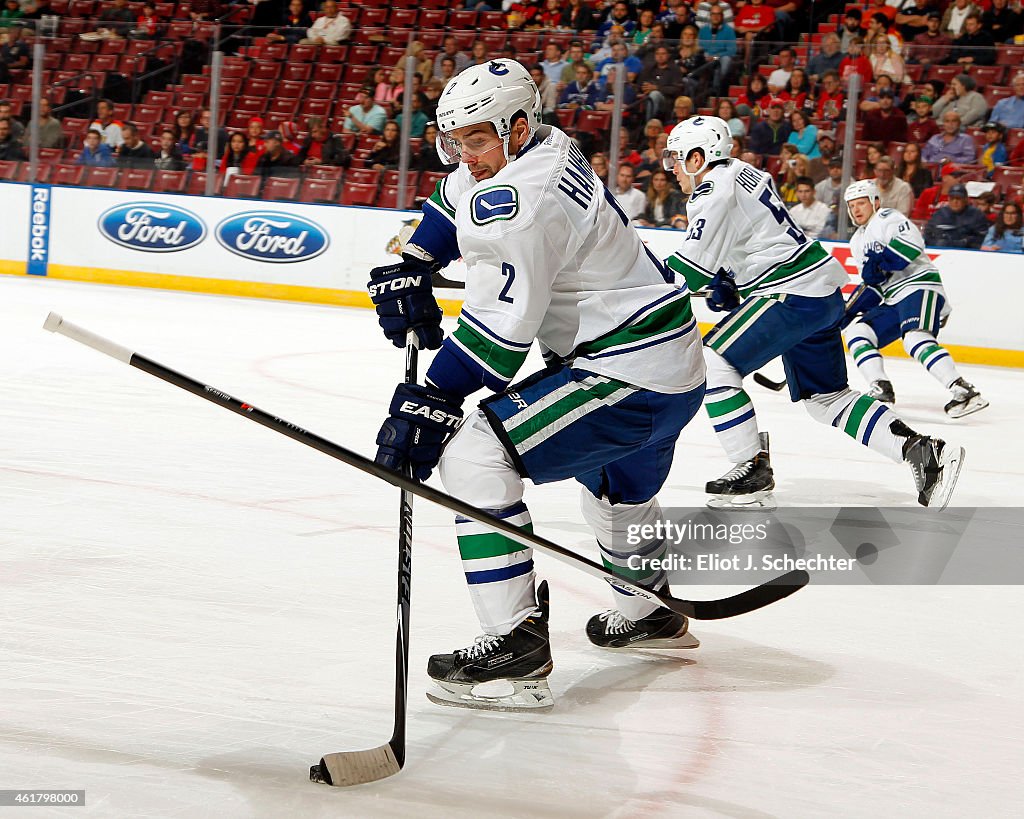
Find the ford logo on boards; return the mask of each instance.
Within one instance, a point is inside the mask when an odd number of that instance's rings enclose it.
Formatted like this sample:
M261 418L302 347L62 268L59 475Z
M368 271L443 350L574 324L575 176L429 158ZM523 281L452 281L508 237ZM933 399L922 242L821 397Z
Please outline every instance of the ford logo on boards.
M140 202L116 206L101 214L98 221L98 227L102 235L112 242L127 248L148 252L177 252L194 246L202 241L206 234L206 226L198 216L185 209L161 203L149 202Z
M229 251L245 258L260 261L276 263L288 263L308 260L323 253L329 245L329 238L325 230L311 220L291 214L267 211L255 211L239 214L224 220L217 225L215 233L218 242Z

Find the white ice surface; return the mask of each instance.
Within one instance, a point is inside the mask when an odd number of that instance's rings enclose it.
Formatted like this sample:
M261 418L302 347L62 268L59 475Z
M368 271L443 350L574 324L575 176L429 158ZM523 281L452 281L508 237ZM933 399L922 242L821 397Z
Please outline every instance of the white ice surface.
M0 809L0 816L691 817L989 817L1020 815L1024 681L1019 587L816 587L745 618L693 625L704 646L686 656L606 654L588 646L582 625L610 601L601 583L540 555L538 571L551 580L555 710L545 715L503 715L438 708L424 698L426 656L468 643L477 632L446 511L416 503L408 764L396 778L349 790L309 784L307 767L327 752L379 745L390 735L392 718L396 492L335 461L40 327L48 310L367 455L403 360L379 335L372 312L0 277L0 788L85 788L85 808ZM1020 505L1024 374L997 368L963 367L992 401L990 410L953 423L940 412L946 396L915 363L894 360L890 370L907 421L967 446L968 457L954 505ZM751 386L763 427L771 430L780 504L914 505L911 476L810 419L783 396ZM700 505L703 483L728 468L703 414L684 431L662 500L667 505ZM573 484L527 490L538 532L588 550Z

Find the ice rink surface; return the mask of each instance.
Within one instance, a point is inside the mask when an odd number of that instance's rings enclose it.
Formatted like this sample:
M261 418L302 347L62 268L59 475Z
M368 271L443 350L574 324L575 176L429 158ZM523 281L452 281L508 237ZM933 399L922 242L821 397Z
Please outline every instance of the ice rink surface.
M416 503L408 764L396 778L348 790L310 784L307 770L323 753L377 746L392 732L396 491L346 466L40 327L48 310L366 455L402 369L402 353L386 346L369 311L0 277L0 788L85 788L85 808L0 808L0 816L197 817L972 817L1020 815L1023 717L1022 590L1011 587L811 587L768 609L732 620L692 625L704 645L694 653L603 653L588 644L582 626L611 600L602 583L538 554L538 572L552 581L553 711L540 715L505 715L439 708L425 699L427 655L468 644L477 633L447 511ZM1003 368L963 367L993 406L954 423L940 411L947 397L915 363L891 362L900 410L911 424L966 446L968 456L953 505L1021 505L1024 374ZM910 470L888 463L810 419L785 398L751 385L762 427L771 431L780 505L914 505ZM662 504L701 505L703 483L729 468L702 413L683 433ZM529 487L527 497L539 533L595 556L579 513L576 485ZM679 596L718 597L724 590L677 588Z

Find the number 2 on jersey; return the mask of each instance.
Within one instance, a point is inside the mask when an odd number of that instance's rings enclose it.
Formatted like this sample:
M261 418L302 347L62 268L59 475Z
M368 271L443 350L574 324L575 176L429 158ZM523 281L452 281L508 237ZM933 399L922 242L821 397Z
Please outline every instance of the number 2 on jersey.
M758 200L767 207L780 225L788 223L787 233L799 244L804 244L807 240L805 235L791 218L785 206L778 198L771 186L764 188Z
M514 303L514 298L508 295L510 289L515 279L515 267L507 262L503 262L501 272L507 279L505 284L498 297L498 301L504 302L510 304Z

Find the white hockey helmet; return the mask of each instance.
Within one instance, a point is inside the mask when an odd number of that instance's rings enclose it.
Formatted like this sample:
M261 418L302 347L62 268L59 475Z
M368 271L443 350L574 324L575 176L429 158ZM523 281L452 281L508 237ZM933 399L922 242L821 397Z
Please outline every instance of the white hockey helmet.
M872 204L872 216L881 206L881 200L880 193L875 179L865 179L856 181L850 183L844 193L844 198L851 221L856 224L850 205L855 199L868 198ZM869 218L864 224L871 220Z
M514 115L521 110L526 114L531 134L541 123L541 100L538 88L527 69L514 59L493 59L484 64L470 66L449 82L438 100L436 119L438 129L437 148L441 160L446 164L461 162L461 148L448 134L453 130L485 122L491 123L502 141L505 157L509 161L508 142Z
M713 162L730 158L733 142L732 135L728 125L724 120L714 116L697 116L685 120L675 125L669 135L666 148L663 152L662 166L671 173L674 169L677 161L683 164L695 149L703 152L703 162L695 173L686 172L692 179L701 173Z

